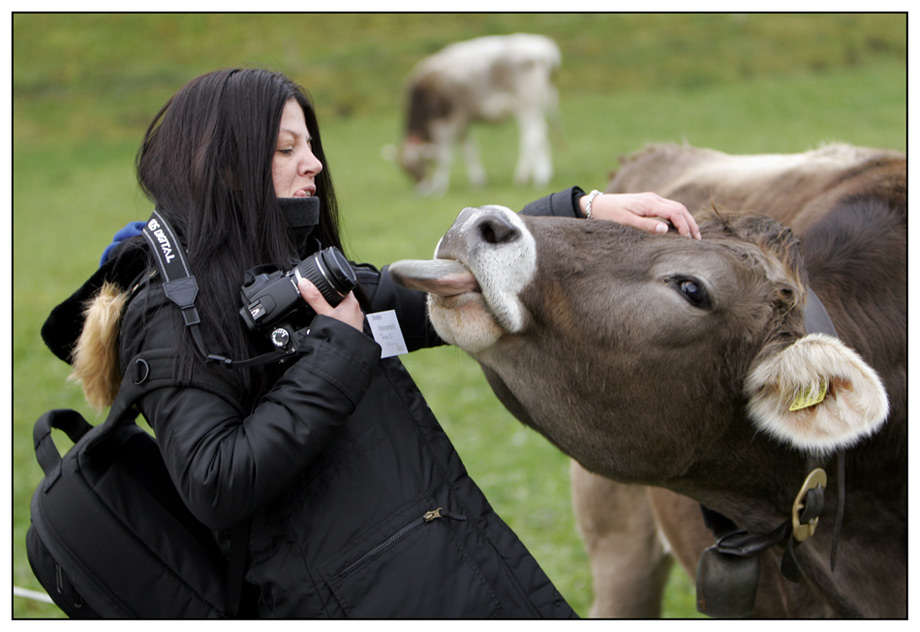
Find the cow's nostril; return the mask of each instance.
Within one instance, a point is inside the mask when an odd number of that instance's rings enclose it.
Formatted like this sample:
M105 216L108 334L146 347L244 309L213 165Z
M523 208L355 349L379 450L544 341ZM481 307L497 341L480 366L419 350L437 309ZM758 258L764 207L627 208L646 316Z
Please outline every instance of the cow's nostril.
M488 216L483 218L478 225L478 230L481 237L486 243L495 244L499 244L511 242L517 239L520 235L519 229L505 219L499 216Z

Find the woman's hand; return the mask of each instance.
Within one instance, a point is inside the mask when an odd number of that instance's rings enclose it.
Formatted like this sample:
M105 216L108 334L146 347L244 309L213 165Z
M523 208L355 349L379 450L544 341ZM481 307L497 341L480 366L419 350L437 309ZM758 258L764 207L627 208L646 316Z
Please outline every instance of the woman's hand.
M329 304L315 285L303 277L298 284L300 294L317 315L324 315L341 321L363 332L364 313L352 291L334 308Z
M669 227L655 217L670 222L680 234L697 239L701 238L698 225L685 206L679 202L664 198L654 193L647 192L643 193L613 194L599 194L592 200L591 213L593 218L613 221L655 233L666 233ZM579 203L583 214L585 214L588 195L582 197Z

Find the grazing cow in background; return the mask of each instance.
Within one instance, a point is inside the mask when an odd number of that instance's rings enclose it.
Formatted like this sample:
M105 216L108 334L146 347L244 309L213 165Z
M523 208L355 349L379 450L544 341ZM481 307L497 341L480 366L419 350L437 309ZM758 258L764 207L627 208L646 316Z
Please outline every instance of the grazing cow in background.
M420 194L442 194L448 189L454 145L462 141L469 180L475 187L484 184L486 177L477 146L469 131L470 125L477 122L498 123L510 118L516 119L520 134L519 158L514 176L515 183L523 185L529 182L541 186L548 183L553 171L548 132L548 116L557 116L558 96L553 81L554 73L561 63L561 54L556 44L548 37L526 34L488 36L450 45L419 63L410 75L408 110L404 140L398 154L399 162L415 181Z
M440 241L433 262L395 262L389 270L405 285L429 291L429 316L441 336L476 358L500 401L517 417L578 462L573 483L574 507L592 559L599 616L654 616L667 564L656 531L691 575L703 550L717 539L702 524L700 504L717 513L720 538L726 525L738 531L704 556L702 605L707 612L764 617L905 617L907 605L906 157L901 153L837 146L791 156L734 156L683 146L652 147L625 162L609 191L652 191L694 207L718 205L698 214L703 240L670 235L656 236L611 222L522 216L496 206L465 209ZM621 606L646 606L647 612L599 610L617 602L604 592L621 579ZM838 336L810 332L813 315L828 314ZM813 479L820 466L827 480ZM758 214L723 209L750 208Z

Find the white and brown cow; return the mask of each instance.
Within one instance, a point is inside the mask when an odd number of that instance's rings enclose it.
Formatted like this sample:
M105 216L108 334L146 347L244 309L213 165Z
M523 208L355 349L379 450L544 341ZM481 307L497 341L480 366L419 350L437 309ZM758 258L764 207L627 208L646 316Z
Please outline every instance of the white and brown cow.
M759 554L759 584L750 614L755 617L902 617L906 615L907 535L906 484L906 160L904 154L838 146L798 155L737 157L688 147L652 147L627 161L609 191L651 190L692 207L749 208L758 214L710 209L697 215L704 239L654 235L608 222L522 216L498 206L465 209L439 243L434 262L399 262L390 269L404 284L428 291L430 317L441 336L477 358L497 396L518 419L538 430L575 461L575 509L592 558L597 602L591 613L600 616L656 616L668 559L655 531L660 529L673 556L693 574L702 549L715 541L701 520L701 503L754 537L783 532L783 542ZM780 572L790 518L810 519L793 508L807 474L817 465L825 469L824 503L814 535L793 548L801 581L788 580ZM822 302L840 337L806 332L806 310ZM838 455L845 461L845 503L838 492ZM837 509L844 508L836 536Z
M484 184L486 177L477 146L469 131L470 125L477 122L498 123L514 117L518 125L520 135L519 156L513 180L520 185L531 183L542 186L549 182L553 171L548 131L548 116L555 116L559 99L552 79L562 60L556 43L544 36L528 34L483 37L450 45L419 63L410 75L405 138L398 154L399 162L415 181L420 194L441 194L448 189L454 147L458 141L462 141L469 180L475 187Z

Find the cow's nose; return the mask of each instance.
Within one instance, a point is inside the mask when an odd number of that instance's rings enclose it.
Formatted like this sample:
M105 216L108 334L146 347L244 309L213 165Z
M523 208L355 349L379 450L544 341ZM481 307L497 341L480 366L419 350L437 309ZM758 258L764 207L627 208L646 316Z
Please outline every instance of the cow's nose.
M484 242L491 244L502 244L512 242L516 240L520 237L520 233L519 229L503 216L499 214L488 213L479 217L474 227L476 232Z

